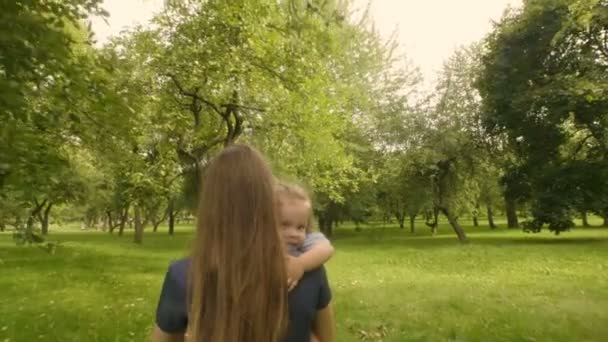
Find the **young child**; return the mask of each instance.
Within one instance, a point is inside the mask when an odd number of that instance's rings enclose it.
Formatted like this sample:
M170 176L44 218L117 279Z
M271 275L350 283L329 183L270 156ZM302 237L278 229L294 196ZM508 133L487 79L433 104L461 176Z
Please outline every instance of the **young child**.
M329 240L321 233L312 231L313 225L313 219L312 204L310 198L305 190L298 186L282 182L278 182L277 187L277 196L280 208L280 214L279 223L281 226L283 238L287 245L288 256L288 284L290 290L296 287L305 272L313 270L320 267L332 257L334 249Z

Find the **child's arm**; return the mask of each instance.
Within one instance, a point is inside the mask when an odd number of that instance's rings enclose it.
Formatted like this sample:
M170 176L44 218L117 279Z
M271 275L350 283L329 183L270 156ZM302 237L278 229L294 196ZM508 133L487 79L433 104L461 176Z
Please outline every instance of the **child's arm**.
M301 265L304 272L310 271L319 268L333 256L334 252L334 248L326 237L321 233L316 232L308 234L302 246L303 253L297 258L299 264Z
M302 254L298 257L288 257L288 283L289 291L296 287L304 272L310 271L320 267L332 257L334 253L334 248L326 237L321 233L310 233L307 236L302 246L301 245Z

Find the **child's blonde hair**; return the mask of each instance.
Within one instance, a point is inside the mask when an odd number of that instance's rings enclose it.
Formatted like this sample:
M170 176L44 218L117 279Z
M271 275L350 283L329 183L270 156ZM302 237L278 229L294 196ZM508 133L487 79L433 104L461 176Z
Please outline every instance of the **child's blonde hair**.
M302 187L296 184L292 183L288 183L283 181L277 180L275 189L276 191L277 199L280 205L284 198L303 201L307 203L309 208L309 217L306 224L306 229L307 233L312 232L313 228L314 217L312 207L312 202L311 198L306 190Z

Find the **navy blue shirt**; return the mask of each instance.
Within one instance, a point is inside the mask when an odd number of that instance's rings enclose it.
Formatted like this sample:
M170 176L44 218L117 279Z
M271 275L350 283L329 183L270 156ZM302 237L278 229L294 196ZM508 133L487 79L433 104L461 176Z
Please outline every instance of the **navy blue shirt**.
M288 297L289 317L288 335L285 342L309 342L313 324L318 310L324 309L329 303L331 299L331 293L325 271L323 267L304 274L297 287L290 292ZM156 315L156 325L166 333L185 333L188 324L187 291L187 279L189 263L189 259L183 259L171 264L165 278L161 293Z

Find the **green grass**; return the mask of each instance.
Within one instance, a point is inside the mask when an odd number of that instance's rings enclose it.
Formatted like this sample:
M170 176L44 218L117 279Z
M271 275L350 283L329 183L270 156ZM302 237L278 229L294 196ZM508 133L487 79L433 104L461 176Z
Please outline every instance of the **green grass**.
M338 341L604 341L608 338L608 230L596 228L576 230L556 236L546 233L530 235L517 230L477 228L466 227L472 243L460 246L448 227L442 226L440 235L431 237L423 226L415 236L393 227L366 227L358 234L349 225L337 230L335 242L337 253L328 266L338 324ZM130 234L122 238L94 232L54 232L50 237L63 242L56 255L50 255L35 247L15 247L9 234L0 234L0 342L17 341L147 341L163 276L169 262L186 254L191 235L184 227L172 238L164 232L146 234L143 246L133 246Z

